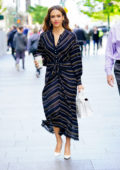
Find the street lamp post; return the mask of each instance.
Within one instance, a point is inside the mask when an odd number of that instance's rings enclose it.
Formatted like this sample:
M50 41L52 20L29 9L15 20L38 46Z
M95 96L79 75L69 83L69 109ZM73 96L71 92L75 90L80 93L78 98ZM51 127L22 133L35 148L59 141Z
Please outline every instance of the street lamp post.
M31 7L31 0L26 0L26 12L29 8L30 5Z
M109 8L108 9L108 30L110 30L110 7L114 4L112 2L110 3L108 3Z
M108 11L108 32L110 29L110 15Z
M18 25L17 23L18 13L18 0L16 0L16 14L14 19L15 25L19 26Z
M18 15L18 0L16 0L16 15Z
M104 3L104 8L102 8L107 10L107 16L108 28L108 32L110 29L110 12L111 8L109 8L113 5L112 1L111 3L105 4Z

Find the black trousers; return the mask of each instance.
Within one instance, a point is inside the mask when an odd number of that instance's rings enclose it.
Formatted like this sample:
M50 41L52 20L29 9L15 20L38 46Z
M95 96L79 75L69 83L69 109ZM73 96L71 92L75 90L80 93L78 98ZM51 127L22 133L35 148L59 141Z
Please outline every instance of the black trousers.
M82 41L78 41L78 42L80 49L80 50L82 54L83 50L84 41L80 40Z
M120 96L120 60L117 60L115 63L114 68L114 72L116 79L118 87L119 93Z
M14 47L11 47L12 51L12 55L15 60L16 60L15 49Z

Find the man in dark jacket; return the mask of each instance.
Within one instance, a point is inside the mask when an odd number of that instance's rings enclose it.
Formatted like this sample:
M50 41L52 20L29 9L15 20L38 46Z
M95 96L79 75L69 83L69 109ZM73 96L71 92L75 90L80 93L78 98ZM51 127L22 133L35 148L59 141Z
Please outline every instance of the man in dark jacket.
M84 30L80 28L76 28L75 30L74 28L74 33L76 34L78 42L79 42L81 53L83 50L83 46L86 41L85 31Z
M22 61L22 68L25 69L25 65L24 67L25 63L25 60L24 62L25 56L25 51L27 48L27 39L25 35L23 33L23 28L24 27L20 26L18 27L18 31L14 37L14 40L13 41L16 52L16 67L19 72L19 61L21 57Z
M14 58L16 61L15 50L13 42L14 37L17 31L16 26L13 26L11 31L10 32L8 36L8 45L11 47L13 59Z
M93 43L93 49L95 55L95 52L97 52L99 48L99 32L97 27L95 26L93 29L93 35L92 33Z

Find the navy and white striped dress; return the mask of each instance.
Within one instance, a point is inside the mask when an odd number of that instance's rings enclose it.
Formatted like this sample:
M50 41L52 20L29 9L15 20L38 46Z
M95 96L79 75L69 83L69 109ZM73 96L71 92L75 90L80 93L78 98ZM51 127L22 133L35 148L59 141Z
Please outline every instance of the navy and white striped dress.
M73 139L77 140L79 139L78 130L78 125L76 111L76 99L77 85L81 85L82 65L82 59L81 54L78 43L77 42L75 34L65 29L63 33L60 35L57 46L55 46L54 39L54 37L52 33L52 30L45 32L42 33L40 38L38 47L37 54L41 54L44 60L44 64L47 68L46 69L45 84L42 95L43 100L44 112L45 112L46 120L43 120L42 125L44 127L50 132L52 133L54 132L53 127L59 127L60 129L60 135L64 135Z

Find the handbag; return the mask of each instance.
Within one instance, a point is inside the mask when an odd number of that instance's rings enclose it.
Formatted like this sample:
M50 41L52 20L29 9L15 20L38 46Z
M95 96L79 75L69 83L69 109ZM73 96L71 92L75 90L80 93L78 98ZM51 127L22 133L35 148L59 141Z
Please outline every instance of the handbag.
M85 95L84 90L81 90L81 92L77 93L76 100L76 113L78 118L85 118L91 116L92 116L93 112L93 111L90 105L88 98L85 97Z

